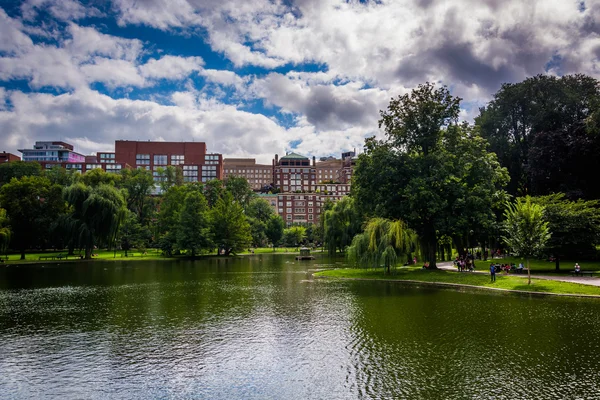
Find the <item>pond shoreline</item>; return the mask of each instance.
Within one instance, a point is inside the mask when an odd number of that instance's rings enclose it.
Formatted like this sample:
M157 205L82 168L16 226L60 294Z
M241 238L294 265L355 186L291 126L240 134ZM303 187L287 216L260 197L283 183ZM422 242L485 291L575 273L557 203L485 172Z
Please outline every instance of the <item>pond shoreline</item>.
M549 296L571 297L594 298L600 298L600 295L581 294L571 293L542 292L540 291L528 291L512 289L508 289L457 283L424 281L403 279L388 279L366 278L337 277L321 276L313 275L316 273L322 271L315 271L310 274L314 279L335 280L358 281L384 282L403 283L418 285L420 284L429 286L460 289L461 288L476 290L490 290L498 292L507 293L532 295Z

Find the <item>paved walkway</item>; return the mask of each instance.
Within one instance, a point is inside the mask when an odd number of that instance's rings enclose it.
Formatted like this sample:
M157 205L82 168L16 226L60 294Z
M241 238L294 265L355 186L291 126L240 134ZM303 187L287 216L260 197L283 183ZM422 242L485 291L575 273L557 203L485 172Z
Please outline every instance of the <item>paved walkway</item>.
M544 279L558 281L576 283L600 287L600 278L592 277L576 277L545 275L540 275L533 273L532 278L540 279ZM442 262L437 264L438 268L450 271L453 271L458 273L457 269L452 262ZM472 273L488 274L489 274L489 271L478 270ZM523 275L519 274L518 275L512 274L510 275L517 276L521 276L526 277L526 270ZM504 273L501 273L497 275L504 275ZM472 272L464 272L466 273L470 273ZM482 263L480 260L480 265Z

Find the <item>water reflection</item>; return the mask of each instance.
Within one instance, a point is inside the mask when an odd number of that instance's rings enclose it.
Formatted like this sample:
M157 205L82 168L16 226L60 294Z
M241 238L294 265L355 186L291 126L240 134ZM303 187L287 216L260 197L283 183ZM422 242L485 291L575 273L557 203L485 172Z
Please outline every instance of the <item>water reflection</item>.
M396 398L594 398L599 382L600 353L595 337L600 327L600 301L573 299L546 299L412 287L394 283L310 281L306 270L331 261L317 260L313 263L295 263L291 257L263 255L236 259L214 259L191 262L123 262L70 265L57 268L2 268L0 277L0 397L15 398L47 397L92 398Z

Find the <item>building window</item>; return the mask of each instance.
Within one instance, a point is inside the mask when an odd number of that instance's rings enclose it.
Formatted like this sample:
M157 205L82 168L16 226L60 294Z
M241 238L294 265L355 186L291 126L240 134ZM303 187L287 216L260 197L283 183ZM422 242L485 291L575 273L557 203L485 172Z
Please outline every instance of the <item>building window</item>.
M101 164L86 164L86 170L97 169L98 169L102 168Z
M106 167L106 172L109 173L116 173L120 171L122 167L121 164L107 164Z
M308 211L308 213L312 214L313 213L313 209L311 208L309 208Z
M167 165L168 161L167 160L168 156L166 155L154 155L154 165Z
M141 165L149 165L150 163L150 155L148 154L137 154L136 157L136 164Z
M171 165L180 165L184 164L184 159L185 161L184 155L171 155Z
M290 208L286 208L286 213L291 213L292 211L292 209Z
M295 208L294 211L294 213L303 213L301 214L305 213L305 208Z
M308 217L309 220L313 220L313 215L311 214L309 214Z
M292 215L287 214L289 215L286 216L286 220L291 220L292 219Z

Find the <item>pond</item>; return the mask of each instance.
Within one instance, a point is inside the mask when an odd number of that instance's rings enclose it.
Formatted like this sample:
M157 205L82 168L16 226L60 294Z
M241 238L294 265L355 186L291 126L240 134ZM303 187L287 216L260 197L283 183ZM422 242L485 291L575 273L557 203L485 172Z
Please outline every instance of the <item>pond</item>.
M255 255L229 259L209 258L196 261L159 261L103 262L0 268L0 399L44 398L127 399L133 398L288 399L344 399L349 398L498 399L600 398L600 300L544 297L438 289L393 283L311 280L309 269L331 263L322 258L306 262L295 261L292 255Z

